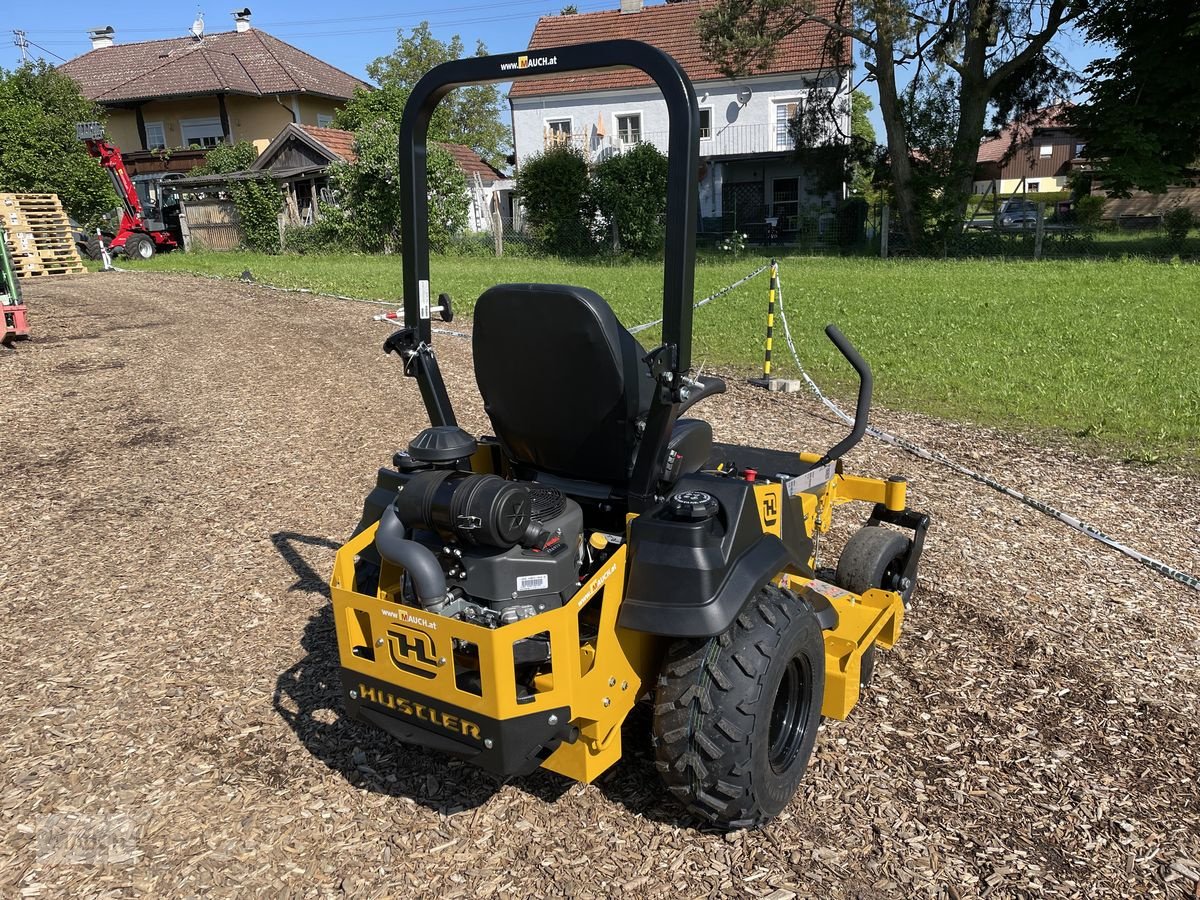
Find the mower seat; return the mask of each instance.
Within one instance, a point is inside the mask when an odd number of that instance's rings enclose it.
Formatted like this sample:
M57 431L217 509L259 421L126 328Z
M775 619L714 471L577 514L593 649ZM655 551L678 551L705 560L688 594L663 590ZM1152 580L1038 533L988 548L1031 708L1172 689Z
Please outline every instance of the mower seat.
M630 478L639 436L639 425L649 408L655 383L644 360L646 350L618 321L605 300L588 289L561 285L511 284L492 287L480 296L474 311L473 349L477 384L497 437L512 462L563 478L621 486ZM709 455L700 448L706 429L681 421L689 446L686 463L703 462Z

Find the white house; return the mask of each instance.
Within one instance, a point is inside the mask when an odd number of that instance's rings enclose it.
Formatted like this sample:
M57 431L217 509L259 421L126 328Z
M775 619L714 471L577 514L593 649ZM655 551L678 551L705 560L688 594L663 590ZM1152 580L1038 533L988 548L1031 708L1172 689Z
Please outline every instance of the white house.
M773 218L784 235L799 228L802 216L818 217L844 195L820 193L795 156L787 124L804 102L815 102L812 87L843 96L849 92L848 72L835 72L825 60L825 30L811 23L782 41L770 65L751 76L730 80L704 53L698 33L698 16L708 4L703 0L683 0L645 7L640 0L620 0L620 10L541 17L532 34L529 50L615 38L637 39L661 48L677 60L692 80L700 106L700 212L705 230L760 229ZM636 69L565 73L514 82L509 94L517 166L554 143L571 142L597 161L643 140L666 152L668 127L666 105L653 81ZM839 103L837 134L849 135L849 103Z

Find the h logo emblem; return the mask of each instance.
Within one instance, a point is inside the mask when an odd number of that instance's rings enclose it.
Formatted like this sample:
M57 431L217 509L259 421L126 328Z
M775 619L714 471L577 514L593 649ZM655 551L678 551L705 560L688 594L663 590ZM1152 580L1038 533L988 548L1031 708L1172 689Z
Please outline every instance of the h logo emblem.
M433 678L438 664L438 660L432 639L428 634L402 625L392 625L388 631L388 641L390 654L393 664L401 670L427 678Z

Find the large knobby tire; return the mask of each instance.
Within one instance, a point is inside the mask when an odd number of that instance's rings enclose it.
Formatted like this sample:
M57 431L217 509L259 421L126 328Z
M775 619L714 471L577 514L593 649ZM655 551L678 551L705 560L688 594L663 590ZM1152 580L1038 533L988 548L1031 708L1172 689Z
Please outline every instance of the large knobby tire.
M129 259L150 260L155 254L155 242L145 234L133 234L128 237L123 248L124 255Z
M726 632L707 640L678 641L669 649L657 682L653 729L657 769L668 788L693 814L717 826L732 829L756 826L780 813L794 796L806 769L815 742L824 691L825 657L823 633L814 611L795 594L769 584L747 603Z
M94 260L99 260L102 258L101 249L101 243L99 237L92 235L86 242L85 256L89 259Z
M912 542L897 531L878 526L866 526L854 534L847 543L838 561L834 583L845 589L860 595L871 588L899 591L904 600L908 600L915 584L904 588L901 582L904 559ZM873 679L876 656L876 646L872 644L863 651L860 663L860 685L867 688Z

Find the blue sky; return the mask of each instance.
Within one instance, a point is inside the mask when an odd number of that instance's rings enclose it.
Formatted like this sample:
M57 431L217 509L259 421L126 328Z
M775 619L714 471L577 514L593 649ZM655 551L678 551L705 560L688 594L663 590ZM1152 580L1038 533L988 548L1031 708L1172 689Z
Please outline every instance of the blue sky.
M397 28L409 29L426 19L440 40L459 33L470 51L480 38L493 53L523 49L539 16L558 12L569 0L442 0L412 0L408 2L340 5L310 0L260 2L251 5L254 25L354 75L365 78L366 64L395 48ZM185 35L199 11L204 11L207 31L231 30L231 10L243 4L226 1L220 4L104 4L74 0L49 0L23 3L7 0L0 11L0 65L10 69L20 59L11 30L25 29L32 54L56 63L88 51L87 29L112 24L119 42ZM1099 53L1074 32L1060 35L1056 45L1074 67L1081 68ZM581 13L617 7L619 0L575 0ZM878 134L883 135L877 109L872 116ZM864 87L873 96L873 85Z

